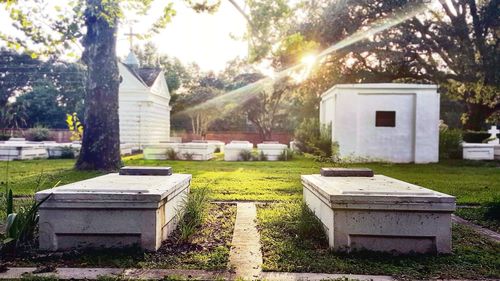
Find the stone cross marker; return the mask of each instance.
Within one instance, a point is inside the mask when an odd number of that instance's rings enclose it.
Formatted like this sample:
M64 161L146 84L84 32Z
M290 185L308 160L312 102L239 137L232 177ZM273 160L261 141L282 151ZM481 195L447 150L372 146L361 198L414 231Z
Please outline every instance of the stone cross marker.
M492 144L500 144L500 141L497 136L500 132L500 130L498 130L496 125L492 125L489 131L487 132L491 134L490 138L495 138L487 143Z

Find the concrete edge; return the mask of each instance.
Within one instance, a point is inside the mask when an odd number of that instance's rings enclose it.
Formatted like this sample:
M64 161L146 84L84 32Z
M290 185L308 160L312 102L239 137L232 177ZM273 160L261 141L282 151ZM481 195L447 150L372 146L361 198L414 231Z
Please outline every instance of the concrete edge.
M345 274L336 274L314 273L299 273L277 272L263 272L261 275L261 279L268 281L278 280L285 281L289 281L302 280L306 281L323 280L335 280L339 279L343 280L345 279L349 280L372 281L393 281L397 280L390 276L378 275L367 275Z
M14 268L9 268L6 272L0 273L0 280L5 279L20 279L24 277L34 276L39 277L53 277L62 280L96 280L103 277L110 277L128 279L139 279L158 280L163 279L166 277L174 277L183 278L191 280L228 280L234 278L231 272L223 271L187 270L165 269L134 269L112 268L56 268L53 272L37 273L32 273L38 268L32 267L16 267Z

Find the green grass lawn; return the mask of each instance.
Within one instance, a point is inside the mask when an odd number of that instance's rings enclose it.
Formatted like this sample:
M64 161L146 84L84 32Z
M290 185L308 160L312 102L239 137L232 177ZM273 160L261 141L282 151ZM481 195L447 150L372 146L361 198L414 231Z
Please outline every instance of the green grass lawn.
M193 175L192 186L194 190L208 185L212 191L212 200L242 200L283 201L299 199L303 196L300 180L300 174L319 173L319 168L334 165L330 163L319 163L309 158L303 157L296 157L293 161L280 162L225 162L220 160L220 154L217 160L207 161L167 161L145 160L138 156L124 158L124 165L159 166L172 166L175 173L189 173ZM482 162L449 161L437 164L398 164L376 163L342 165L372 168L378 174L382 174L456 196L458 204L483 204L496 202L500 201L500 164L494 162L488 163ZM34 193L37 185L37 181L42 173L44 181L42 188L50 188L59 181L64 184L100 175L96 172L79 172L72 169L74 160L36 160L26 161L0 162L0 182L4 187L7 180L7 164L9 171L9 184L15 195L29 195Z
M193 175L192 186L193 193L206 186L211 189L211 200L253 200L274 202L258 208L259 227L262 237L265 270L308 272L327 272L388 274L409 279L437 277L446 278L474 278L483 277L500 278L500 257L500 246L477 235L466 227L454 226L454 255L395 257L378 253L361 253L350 255L335 254L329 250L320 229L313 227L315 223L306 223L306 236L301 229L304 225L297 211L302 195L301 174L319 173L319 168L335 165L330 163L319 163L308 157L300 156L285 162L224 162L218 154L213 161L161 161L145 160L138 156L124 157L124 165L151 166L172 166L175 173L188 173ZM456 196L459 204L478 205L480 208L469 208L462 212L464 216L469 215L476 222L494 228L499 225L497 216L491 216L491 208L497 208L500 200L500 163L494 162L447 161L442 163L421 165L417 164L392 164L384 163L344 164L343 166L372 168L377 174L382 174ZM226 243L205 252L194 251L172 254L168 251L160 255L147 255L122 251L118 253L107 252L102 253L94 252L68 257L65 261L72 266L134 266L151 267L221 269L226 267L229 248ZM7 180L15 195L33 195L41 178L43 183L40 188L50 188L58 182L65 184L100 175L98 172L81 172L73 170L74 160L37 160L27 161L0 162L0 182L4 188ZM235 214L233 208L218 212L224 214L224 221L231 222L224 227L223 241L229 241ZM212 226L206 226L206 231L200 234L198 244L202 244L204 240L216 236ZM51 262L49 260L31 262ZM19 267L23 262L15 262Z
M300 201L285 203L269 204L258 207L258 223L260 231L264 264L263 269L267 271L340 273L391 275L403 280L427 279L471 279L500 278L500 243L496 243L478 235L466 226L454 225L453 230L453 253L449 255L411 255L395 256L388 254L372 252L361 252L348 254L336 253L330 250L321 225L310 213L302 210Z

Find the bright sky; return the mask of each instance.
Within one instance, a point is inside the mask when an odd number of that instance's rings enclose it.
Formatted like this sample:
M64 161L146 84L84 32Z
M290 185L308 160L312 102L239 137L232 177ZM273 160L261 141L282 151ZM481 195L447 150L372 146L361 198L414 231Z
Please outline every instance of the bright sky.
M246 21L227 0L222 0L218 11L213 14L203 13L196 13L181 0L174 0L174 7L177 12L165 29L151 39L158 49L159 53L177 57L184 63L196 62L204 70L210 70L219 71L223 69L228 61L238 57L246 57L248 52L247 42L240 40L235 40L231 36L241 38L246 29ZM141 33L147 31L163 6L166 0L156 0L153 5L152 12L146 17L133 19L133 33ZM117 55L121 57L127 56L129 49L128 37L124 34L129 32L130 24L124 23L118 32ZM2 31L11 34L16 32L10 25L10 19L4 10L0 8L0 24ZM134 39L134 45L144 44L148 41L141 41Z
M241 38L246 29L246 24L245 20L227 0L223 0L217 12L213 14L203 13L197 13L183 3L183 1L177 0L174 6L177 13L172 20L163 31L156 35L151 40L161 53L177 57L184 63L196 62L203 70L213 70L218 71L223 69L228 61L233 59L238 56L243 57L247 56L248 51L247 43L241 40L232 39L231 35ZM128 37L123 34L129 33L129 26L125 23L119 31L117 51L119 57L124 57L129 51L129 44ZM144 32L149 28L151 23L156 17L154 12L146 18L139 18L133 25L134 33L139 33ZM134 40L134 45L147 43L142 41ZM161 6L163 0L157 0L154 5ZM161 10L152 8L153 11Z

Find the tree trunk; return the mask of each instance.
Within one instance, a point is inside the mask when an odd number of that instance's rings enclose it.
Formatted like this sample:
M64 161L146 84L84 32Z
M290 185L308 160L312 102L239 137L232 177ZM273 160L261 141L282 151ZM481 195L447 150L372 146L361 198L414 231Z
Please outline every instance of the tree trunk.
M87 28L87 32L83 40L84 52L82 58L87 67L88 79L85 100L85 124L81 151L75 167L81 170L93 170L116 171L121 165L118 106L119 80L119 74L116 55L116 41L118 1L114 0L107 1L103 3L102 0L86 0L87 6L85 13L85 24Z
M471 103L467 103L468 118L464 125L464 129L474 131L480 131L484 125L484 121L494 113L495 109L487 106L487 105Z

